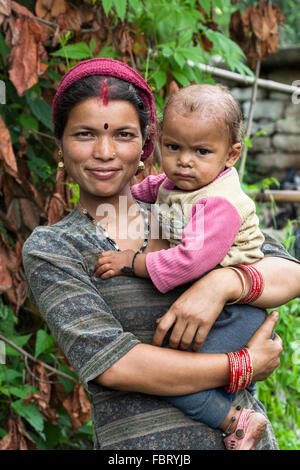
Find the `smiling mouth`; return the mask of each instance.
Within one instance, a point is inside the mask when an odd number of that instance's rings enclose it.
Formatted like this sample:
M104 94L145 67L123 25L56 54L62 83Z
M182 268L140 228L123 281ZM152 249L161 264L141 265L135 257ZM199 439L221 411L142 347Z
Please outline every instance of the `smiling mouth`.
M100 168L96 168L94 169L90 169L88 170L91 174L97 178L102 179L108 179L116 175L120 170L116 168L106 168L108 169Z

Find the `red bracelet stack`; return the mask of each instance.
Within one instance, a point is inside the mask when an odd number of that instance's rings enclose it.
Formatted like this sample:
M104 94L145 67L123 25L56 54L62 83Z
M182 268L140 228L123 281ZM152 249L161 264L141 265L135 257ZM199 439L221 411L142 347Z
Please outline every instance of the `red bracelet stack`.
M235 267L240 269L248 273L251 279L251 286L246 296L239 301L240 304L244 304L252 302L254 302L262 293L264 285L262 276L260 272L252 265L237 265Z
M227 356L229 360L230 370L230 384L224 388L228 393L235 394L239 391L250 386L253 378L253 368L251 359L250 354L248 348L244 348L240 351L227 353Z

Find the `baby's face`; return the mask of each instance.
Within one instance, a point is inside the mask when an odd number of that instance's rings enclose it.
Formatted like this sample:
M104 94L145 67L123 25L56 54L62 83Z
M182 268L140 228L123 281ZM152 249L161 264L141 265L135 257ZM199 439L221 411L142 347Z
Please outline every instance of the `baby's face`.
M178 188L185 190L196 190L210 183L225 169L234 165L240 154L241 144L230 145L228 132L218 119L205 119L201 112L186 113L170 108L167 112L164 121L161 139L162 163L164 171L168 177L173 181Z

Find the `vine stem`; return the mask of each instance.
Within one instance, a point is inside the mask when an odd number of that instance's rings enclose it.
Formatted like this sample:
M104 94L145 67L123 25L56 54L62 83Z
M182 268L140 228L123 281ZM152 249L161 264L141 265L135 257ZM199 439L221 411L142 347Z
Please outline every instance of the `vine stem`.
M249 139L250 138L253 120L255 106L256 102L258 85L258 80L260 72L261 62L260 60L257 60L256 69L255 80L252 89L251 103L250 107L248 120L247 123L246 135ZM244 145L243 153L241 158L241 162L240 166L239 171L240 182L242 183L244 175L247 157L248 149L247 145Z
M29 353L22 348L16 345L16 344L9 340L7 338L0 334L0 340L4 341L6 343L14 349L21 353L25 357L30 359L35 362L43 364L45 368L64 378L73 382L77 385L78 381L66 374L50 366L44 362L39 359L35 358Z

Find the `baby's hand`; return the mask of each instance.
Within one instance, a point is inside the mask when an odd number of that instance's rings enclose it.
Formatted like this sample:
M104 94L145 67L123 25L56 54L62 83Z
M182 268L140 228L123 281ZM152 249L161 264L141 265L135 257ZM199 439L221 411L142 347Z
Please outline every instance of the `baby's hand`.
M119 252L111 251L105 251L101 253L99 257L95 266L94 275L104 280L115 276L124 275L124 273L120 270L125 266L131 267L133 257L135 253L132 249Z

